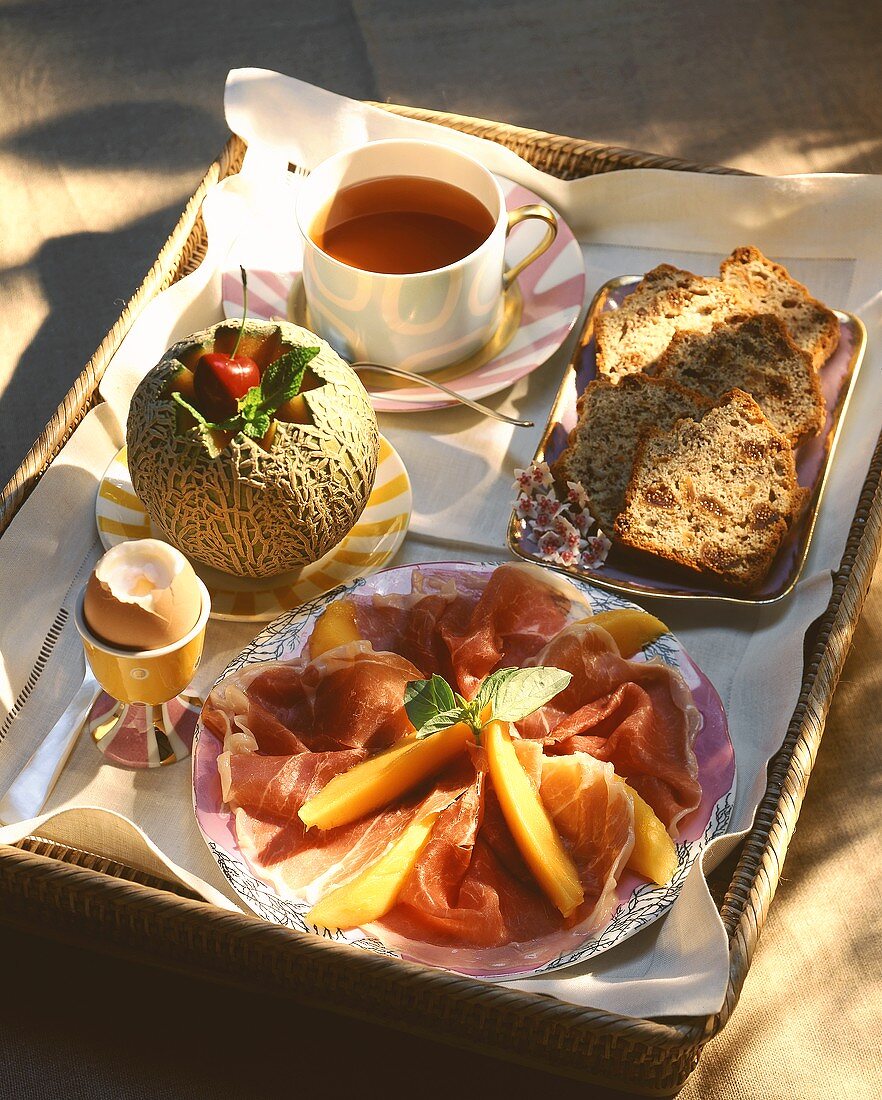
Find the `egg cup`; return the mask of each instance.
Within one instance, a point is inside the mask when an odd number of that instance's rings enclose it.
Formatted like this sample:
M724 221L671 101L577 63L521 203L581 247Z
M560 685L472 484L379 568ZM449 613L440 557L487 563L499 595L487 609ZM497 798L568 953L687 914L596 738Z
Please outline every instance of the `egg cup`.
M75 619L89 665L103 690L89 711L85 723L99 749L110 763L132 768L151 768L171 764L189 756L202 700L187 690L201 658L210 610L210 597L203 583L197 579L202 601L199 619L193 628L179 641L162 648L134 651L108 645L95 635L86 624L83 611L84 591L77 599Z

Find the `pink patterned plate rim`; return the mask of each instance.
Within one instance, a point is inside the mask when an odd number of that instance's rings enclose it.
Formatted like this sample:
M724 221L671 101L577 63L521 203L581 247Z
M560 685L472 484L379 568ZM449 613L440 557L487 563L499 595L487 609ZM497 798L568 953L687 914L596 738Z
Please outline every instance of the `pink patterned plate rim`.
M550 249L522 273L517 281L521 299L520 317L511 339L486 363L475 357L479 364L450 380L450 367L438 372L438 377L469 398L478 399L500 392L542 366L567 338L582 311L586 281L584 260L579 243L563 218L558 213L558 233ZM300 283L300 268L280 272L248 267L248 315L263 320L291 318L290 305L293 290ZM456 402L422 386L403 386L370 393L375 409L380 412L408 412L456 406ZM238 268L222 273L223 313L229 320L242 317L242 288ZM514 263L529 251L543 231L542 227L527 224L512 234L506 250L507 263ZM503 177L498 177L508 209L545 200L532 191Z
M553 959L515 971L493 967L491 951L456 951L427 944L399 943L377 926L333 933L308 925L304 918L311 905L303 899L281 896L271 882L259 876L238 846L233 813L222 803L216 762L222 746L198 724L193 751L193 797L196 820L210 852L235 891L256 914L272 922L368 950L488 980L510 980L558 970L585 962L624 941L665 914L675 901L691 867L709 841L726 833L733 806L736 786L735 756L722 703L715 689L671 633L644 647L644 659L657 659L681 670L704 721L694 745L703 793L699 807L684 820L677 848L678 867L670 883L660 887L626 871L616 889L619 905L609 924L572 944ZM223 675L255 662L295 658L303 651L316 621L328 604L350 591L385 594L410 592L413 571L450 571L491 572L498 562L434 562L389 568L328 593L271 623L230 665ZM587 600L595 612L637 606L616 595L577 580L570 581L580 597Z
M552 566L568 576L636 597L656 596L674 599L698 599L747 604L769 604L785 598L794 588L805 564L831 463L862 362L866 343L866 328L856 315L834 310L840 326L839 346L817 373L828 412L822 433L802 445L795 454L798 482L810 489L809 503L787 534L764 582L754 592L740 593L666 563L647 554L629 553L614 543L605 563L597 567ZM629 274L609 281L598 290L587 313L580 338L552 406L534 461L553 464L559 457L577 420L576 401L597 374L594 320L598 313L616 309L643 277ZM518 517L513 511L508 528L508 546L519 558L549 567Z

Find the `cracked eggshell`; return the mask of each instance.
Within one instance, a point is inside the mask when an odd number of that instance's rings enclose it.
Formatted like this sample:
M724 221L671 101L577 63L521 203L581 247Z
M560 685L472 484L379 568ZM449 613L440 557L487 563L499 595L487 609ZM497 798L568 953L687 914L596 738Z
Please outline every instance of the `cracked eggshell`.
M99 640L115 647L137 651L163 648L181 640L197 623L201 610L201 594L194 570L185 557L172 546L155 539L144 539L119 544L108 551L99 562L87 582L84 598L83 614L87 625Z

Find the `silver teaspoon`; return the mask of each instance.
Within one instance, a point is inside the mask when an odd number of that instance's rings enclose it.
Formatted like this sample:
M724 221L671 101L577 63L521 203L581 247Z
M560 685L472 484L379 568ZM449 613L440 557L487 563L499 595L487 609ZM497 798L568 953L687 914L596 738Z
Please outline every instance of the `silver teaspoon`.
M514 426L523 427L534 427L534 421L517 419L492 409L453 390L441 383L430 378L402 368L391 367L369 362L356 362L351 364L352 368L357 371L365 371L369 370L387 374L431 387L442 392L461 403L484 415Z

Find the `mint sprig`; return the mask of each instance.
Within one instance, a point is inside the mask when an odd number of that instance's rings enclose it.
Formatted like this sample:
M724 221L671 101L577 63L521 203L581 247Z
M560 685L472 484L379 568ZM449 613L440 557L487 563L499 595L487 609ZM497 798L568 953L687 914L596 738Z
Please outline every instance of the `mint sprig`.
M320 352L318 347L296 347L269 364L262 375L260 389L262 406L268 413L273 413L282 405L300 392L307 365Z
M493 720L516 722L526 717L552 699L568 686L572 678L572 673L552 667L540 666L526 669L506 668L491 674L482 681L473 699L468 701L454 691L441 676L435 674L429 679L408 682L405 688L404 705L409 719L417 731L417 738L422 739L459 722L466 722L478 735L487 722Z
M221 422L210 421L177 391L172 393L172 398L194 418L202 429L245 434L251 438L262 439L268 430L273 416L284 403L299 394L308 364L319 352L319 347L297 347L279 357L265 368L259 385L250 388L237 402L237 411L234 416Z

